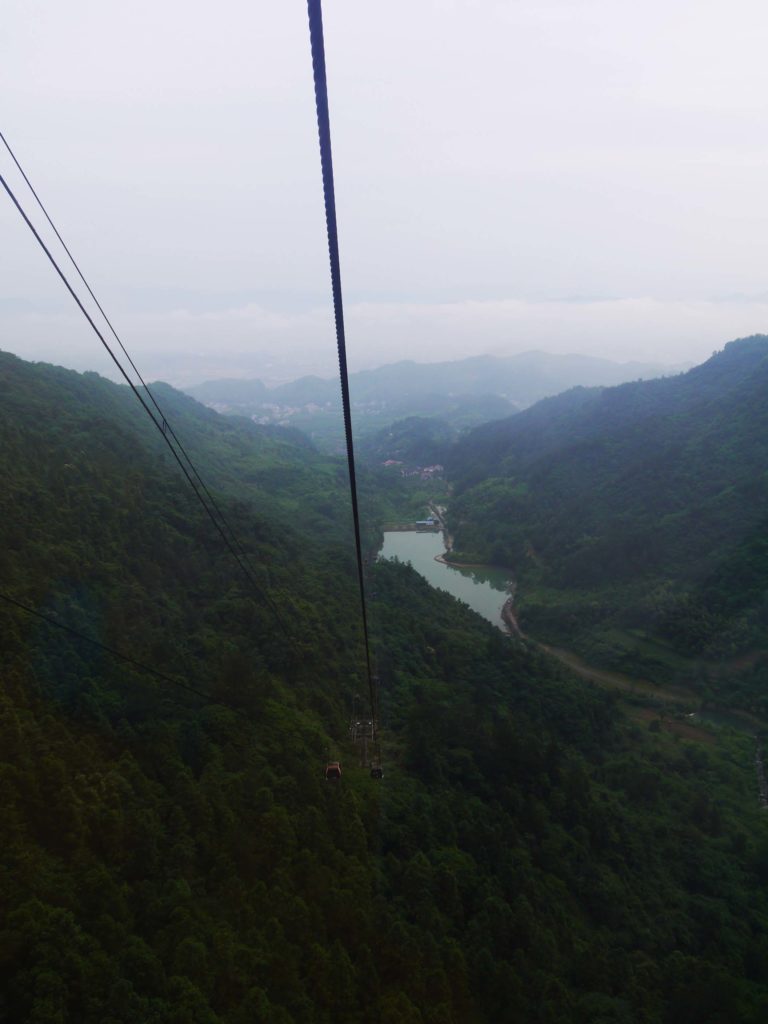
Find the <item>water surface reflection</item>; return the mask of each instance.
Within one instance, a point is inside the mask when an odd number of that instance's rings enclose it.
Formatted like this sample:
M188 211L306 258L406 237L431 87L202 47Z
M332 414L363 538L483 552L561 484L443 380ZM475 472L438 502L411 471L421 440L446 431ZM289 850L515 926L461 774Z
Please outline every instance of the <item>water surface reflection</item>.
M408 562L432 585L444 590L464 602L475 611L500 628L504 628L501 613L512 583L506 571L489 567L455 568L435 559L445 551L442 534L431 532L384 532L384 543L379 553L382 558L397 558L401 561Z

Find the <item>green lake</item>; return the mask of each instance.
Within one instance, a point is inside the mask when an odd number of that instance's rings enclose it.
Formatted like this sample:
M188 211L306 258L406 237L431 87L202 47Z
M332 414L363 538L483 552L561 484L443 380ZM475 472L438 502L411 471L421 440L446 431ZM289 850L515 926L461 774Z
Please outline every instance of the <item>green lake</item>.
M501 618L502 609L509 595L513 582L505 570L486 567L470 568L457 568L435 560L445 551L442 533L432 532L401 531L384 533L384 543L378 556L387 559L396 558L403 562L408 562L432 585L445 591L464 602L473 610L501 629L506 629Z

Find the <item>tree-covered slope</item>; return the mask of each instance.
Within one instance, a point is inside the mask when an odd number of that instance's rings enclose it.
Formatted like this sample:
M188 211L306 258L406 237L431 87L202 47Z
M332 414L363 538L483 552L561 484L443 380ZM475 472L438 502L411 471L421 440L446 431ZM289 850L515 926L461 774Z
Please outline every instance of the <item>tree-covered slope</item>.
M300 431L273 426L260 426L242 417L221 416L166 384L151 384L152 393L209 486L288 529L339 540L349 539L351 527L346 466L339 459L320 455ZM103 434L102 443L108 446L110 424L117 424L131 439L173 466L172 456L131 392L91 373L81 374L44 364L29 364L8 353L0 353L0 395L4 414L11 425L40 421L49 425L60 443L61 461L77 465L78 448L67 454L67 444L86 433ZM376 491L375 478L361 472L362 506L367 511L372 493ZM64 412L72 419L66 431L49 423Z
M371 568L372 620L381 683L385 779L377 783L358 767L345 738L351 695L362 686L354 572L347 545L256 509L250 483L238 498L228 491L249 454L216 441L222 483L218 496L285 625L245 587L183 481L118 389L96 378L27 365L0 394L2 591L194 689L176 687L16 609L0 607L0 979L0 1021L36 1024L294 1024L672 1023L762 1022L768 1005L768 826L757 802L752 740L707 736L692 744L633 725L608 695L578 685L525 646L512 641L399 564ZM342 757L345 775L338 786L323 781L327 755Z
M758 552L768 507L768 339L760 336L729 344L705 364L681 376L600 390L570 392L542 403L512 419L480 428L458 444L448 468L458 484L451 514L457 550L469 560L492 560L511 566L542 586L595 592L591 613L582 602L585 615L650 628L660 635L681 629L670 624L688 608L699 607L704 595L718 596L717 622L706 641L714 650L724 631L731 638L724 644L754 643L765 626L766 562L746 556ZM749 560L752 566L748 589L732 574ZM701 648L702 638L691 621L687 649ZM556 630L576 613L571 607L551 625Z
M456 435L456 431L447 423L441 420L427 417L410 417L393 423L390 427L361 440L358 449L361 460L374 465L380 465L389 459L403 464L406 468L441 463Z

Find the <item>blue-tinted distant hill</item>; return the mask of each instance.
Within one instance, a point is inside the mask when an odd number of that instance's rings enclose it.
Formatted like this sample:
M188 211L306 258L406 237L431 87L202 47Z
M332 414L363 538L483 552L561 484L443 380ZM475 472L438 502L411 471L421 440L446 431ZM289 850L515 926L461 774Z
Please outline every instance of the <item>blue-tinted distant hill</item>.
M605 386L675 371L659 364L619 363L587 356L529 352L505 358L486 356L432 364L405 361L351 374L350 387L358 434L372 434L401 419L413 416L439 417L458 431L523 409L542 398L578 385ZM320 447L333 450L342 443L343 434L340 423L340 393L338 380L306 377L269 389L260 380L212 380L186 390L190 395L221 412L246 415L262 422L295 426L307 432Z

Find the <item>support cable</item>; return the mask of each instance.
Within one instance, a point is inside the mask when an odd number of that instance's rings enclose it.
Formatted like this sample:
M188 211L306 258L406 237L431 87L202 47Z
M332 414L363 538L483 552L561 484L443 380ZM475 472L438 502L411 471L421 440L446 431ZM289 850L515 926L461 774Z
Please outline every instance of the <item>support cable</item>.
M96 335L160 434L193 490L197 498L230 552L240 567L255 593L270 609L283 632L289 640L294 641L274 602L268 594L263 591L233 545L220 523L210 508L168 435L168 425L162 414L157 418L127 373L104 336L85 307L3 176L0 173L0 182L24 221Z
M374 736L377 729L376 700L367 617L358 497L355 468L347 362L335 197L324 45L321 0L308 0L308 10L323 187L337 344L352 508L366 665Z

